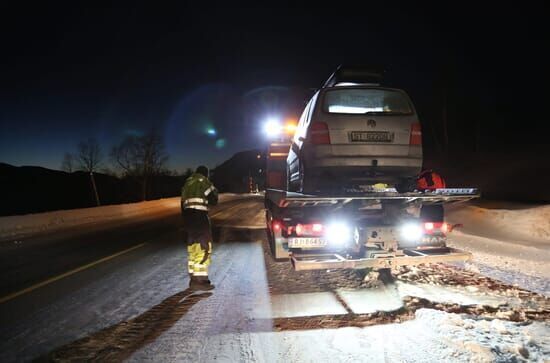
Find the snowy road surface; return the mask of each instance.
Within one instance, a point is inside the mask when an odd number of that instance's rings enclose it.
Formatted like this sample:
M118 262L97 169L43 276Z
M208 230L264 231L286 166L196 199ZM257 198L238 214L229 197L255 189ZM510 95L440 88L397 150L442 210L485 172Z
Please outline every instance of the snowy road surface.
M81 235L57 233L60 243L50 236L21 241L17 248L40 249L52 254L62 251L80 262L78 266L65 265L63 271L53 267L44 274L27 265L40 264L36 253L12 263L22 275L29 274L30 278L19 278L14 286L2 278L3 296L15 296L0 303L0 362L26 361L38 358L45 361L218 361L299 362L342 361L397 362L550 361L550 306L548 297L482 276L472 268L464 270L455 266L435 265L396 269L394 278L370 276L366 280L361 273L352 271L292 271L288 263L275 263L266 253L262 200L259 196L232 196L211 212L215 227L215 243L211 278L217 289L207 293L191 293L187 288L188 280L185 273L185 249L179 228L178 205L170 206L166 213L151 219L139 219L141 229L134 224L121 225L122 231L97 233L83 229ZM3 265L14 259L18 250L12 244L2 244L0 250ZM94 247L94 238L109 240L107 244ZM16 296L17 292L36 286L42 281L50 282ZM77 271L55 280L64 271ZM127 251L108 260L116 251ZM67 246L70 240L75 246L72 250Z

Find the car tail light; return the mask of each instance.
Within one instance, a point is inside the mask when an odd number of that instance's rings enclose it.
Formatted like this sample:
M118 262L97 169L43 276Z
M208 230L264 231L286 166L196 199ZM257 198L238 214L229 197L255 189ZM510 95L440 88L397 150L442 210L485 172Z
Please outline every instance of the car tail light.
M298 236L322 236L324 231L323 225L318 223L314 223L312 224L297 224L295 228L296 234Z
M310 132L311 140L312 144L330 144L330 136L328 126L326 123L322 122L313 122L311 126Z
M411 145L421 145L422 143L422 139L421 124L419 123L413 123L411 126L410 140L409 143Z

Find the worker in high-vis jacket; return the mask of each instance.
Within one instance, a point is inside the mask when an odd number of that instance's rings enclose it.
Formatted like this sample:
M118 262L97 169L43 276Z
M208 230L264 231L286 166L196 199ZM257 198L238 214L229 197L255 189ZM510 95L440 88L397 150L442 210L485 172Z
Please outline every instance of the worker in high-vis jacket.
M182 189L181 200L181 205L183 220L183 227L187 236L188 264L188 272L190 276L190 288L196 289L209 290L214 288L208 277L208 267L211 263L212 245L212 236L210 220L208 216L208 207L217 204L218 200L218 191L208 178L209 174L208 168L204 166L199 166L196 170L186 181Z

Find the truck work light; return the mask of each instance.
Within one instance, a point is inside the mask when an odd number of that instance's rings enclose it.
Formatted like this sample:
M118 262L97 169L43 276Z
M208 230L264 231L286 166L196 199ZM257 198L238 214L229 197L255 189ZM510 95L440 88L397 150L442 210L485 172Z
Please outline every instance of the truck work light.
M282 129L282 128L281 124L279 120L275 118L268 118L264 125L264 131L268 137L273 137L277 136L281 133Z
M325 237L329 244L336 245L341 245L347 243L351 238L351 229L346 223L342 222L333 222L326 227L325 232Z
M420 224L411 222L404 224L400 229L401 235L405 240L409 241L413 241L420 240L424 234L424 230Z

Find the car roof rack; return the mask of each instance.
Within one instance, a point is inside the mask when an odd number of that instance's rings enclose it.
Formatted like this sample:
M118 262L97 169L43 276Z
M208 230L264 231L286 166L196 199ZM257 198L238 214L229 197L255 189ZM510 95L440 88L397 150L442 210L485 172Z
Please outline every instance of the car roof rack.
M384 69L379 66L348 66L340 65L332 75L328 79L323 86L323 88L327 87L355 85L360 84L379 85L383 78Z

